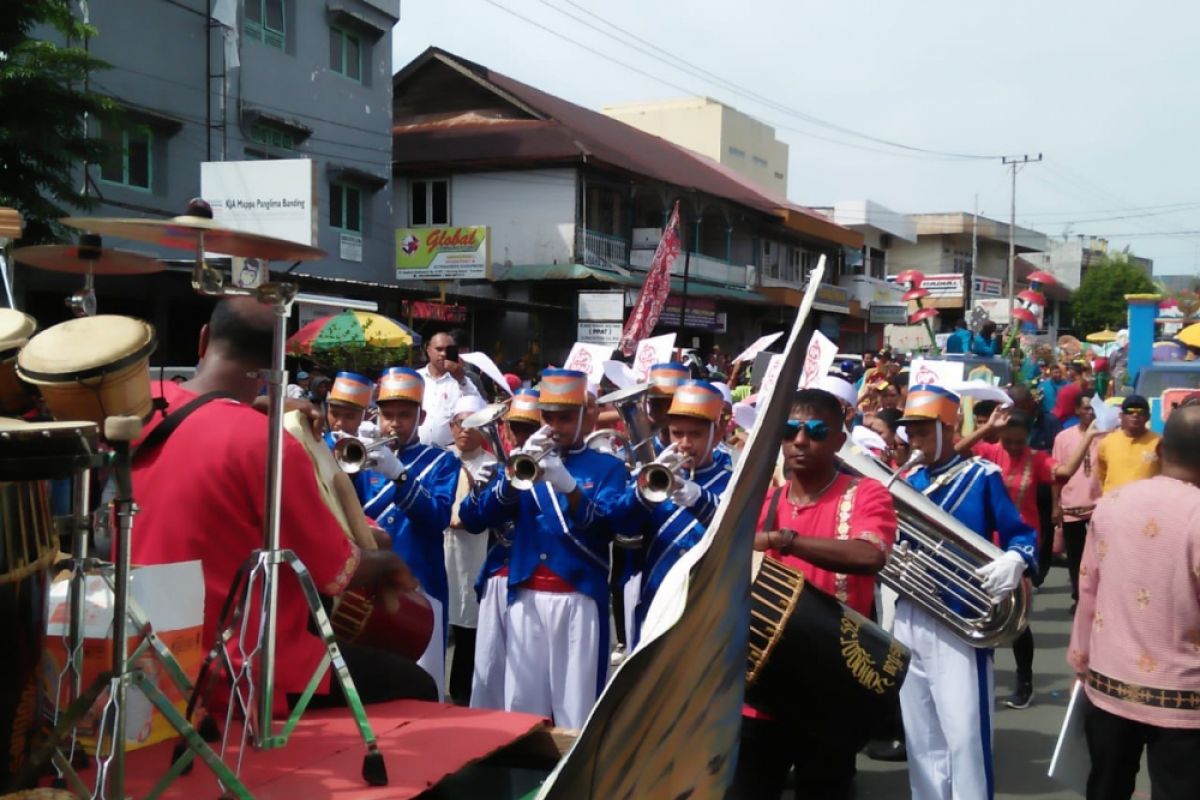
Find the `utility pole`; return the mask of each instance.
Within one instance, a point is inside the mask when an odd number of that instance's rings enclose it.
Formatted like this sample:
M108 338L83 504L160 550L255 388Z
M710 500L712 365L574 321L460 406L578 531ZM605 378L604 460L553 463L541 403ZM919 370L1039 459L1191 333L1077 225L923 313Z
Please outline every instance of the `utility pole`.
M979 210L978 203L978 195L977 192L974 196L974 208L972 222L972 250L970 264L964 276L964 319L969 325L974 307L974 292L973 288L975 275L977 274L977 256L978 252L977 233L977 226Z
M1009 324L1013 323L1012 315L1015 301L1015 209L1016 175L1020 166L1030 163L1036 163L1042 161L1043 157L1040 152L1034 159L1027 155L1010 157L1006 156L1002 158L1002 163L1007 166L1011 166L1012 172L1009 243L1008 280L1007 284Z

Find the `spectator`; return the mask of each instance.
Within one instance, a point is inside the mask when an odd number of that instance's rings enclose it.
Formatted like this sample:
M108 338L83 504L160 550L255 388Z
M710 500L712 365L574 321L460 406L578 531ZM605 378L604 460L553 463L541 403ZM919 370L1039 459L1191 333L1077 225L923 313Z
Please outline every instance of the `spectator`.
M287 399L308 399L310 388L310 376L308 372L301 370L294 374L295 381L287 386L286 395Z
M954 330L947 339L946 346L946 352L953 354L962 354L966 353L970 350L972 335L968 329L965 319L957 319L954 324Z
M1057 494L1052 522L1062 525L1072 591L1071 613L1075 612L1078 595L1078 571L1082 556L1088 523L1101 492L1096 472L1097 453L1100 443L1095 440L1084 457L1082 469L1060 486ZM1085 391L1080 396L1076 411L1080 423L1063 431L1054 439L1053 458L1060 462L1065 460L1089 431L1096 417L1090 403L1094 392Z
M1061 388L1067 385L1068 381L1063 375L1062 367L1057 364L1047 365L1045 374L1038 383L1038 387L1042 395L1041 404L1045 415L1052 415L1055 409L1058 393Z
M422 404L424 418L419 427L420 442L447 448L454 442L448 422L459 399L464 396L483 397L475 386L467 377L463 363L455 351L457 347L449 333L439 333L431 337L426 347L427 365L418 371L426 383Z
M462 361L466 377L475 386L481 398L488 398L494 395L494 391L488 390L484 377L477 367L472 364ZM454 329L448 332L454 343L458 348L460 355L472 352L470 338L466 331L461 329Z
M1157 800L1200 798L1200 661L1197 657L1200 641L1200 407L1182 407L1171 414L1159 447L1162 460L1161 475L1126 485L1119 493L1105 493L1096 506L1080 566L1079 603L1067 656L1091 704L1085 711L1084 727L1091 764L1086 796L1094 800L1125 800L1133 795L1143 749L1147 750L1151 794Z
M1121 403L1120 429L1105 437L1098 448L1097 457L1097 475L1103 493L1107 494L1125 484L1157 475L1160 471L1159 452L1160 435L1148 430L1149 406L1146 398L1132 394Z

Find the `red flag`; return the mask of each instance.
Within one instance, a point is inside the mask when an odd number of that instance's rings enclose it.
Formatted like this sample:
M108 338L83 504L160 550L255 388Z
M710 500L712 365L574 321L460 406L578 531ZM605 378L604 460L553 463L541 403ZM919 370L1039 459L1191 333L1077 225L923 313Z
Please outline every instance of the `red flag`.
M681 250L681 242L679 232L679 205L677 200L656 250L649 270L636 302L626 322L620 343L620 349L626 357L634 354L638 342L651 334L657 323L669 294L671 269Z

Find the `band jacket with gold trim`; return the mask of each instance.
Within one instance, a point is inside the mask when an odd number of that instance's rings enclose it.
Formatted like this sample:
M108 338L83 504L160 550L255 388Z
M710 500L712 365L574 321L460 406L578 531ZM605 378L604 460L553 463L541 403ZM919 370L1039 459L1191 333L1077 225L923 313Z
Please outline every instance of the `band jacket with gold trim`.
M659 504L646 503L637 491L636 482L631 482L614 510L614 524L618 530L645 530L650 531L648 541L636 553L636 570L641 573L639 600L634 612L634 631L630 632L630 646L635 645L651 601L671 567L703 537L733 473L727 459L716 460L695 472L691 479L701 488L700 498L689 508L679 506L669 499Z
M441 603L444 617L448 603L448 583L445 569L444 532L450 521L460 469L460 460L451 453L437 447L414 442L398 451L398 456L406 472L399 481L388 481L364 506L364 512L392 536L392 549L401 556L421 585L422 589Z

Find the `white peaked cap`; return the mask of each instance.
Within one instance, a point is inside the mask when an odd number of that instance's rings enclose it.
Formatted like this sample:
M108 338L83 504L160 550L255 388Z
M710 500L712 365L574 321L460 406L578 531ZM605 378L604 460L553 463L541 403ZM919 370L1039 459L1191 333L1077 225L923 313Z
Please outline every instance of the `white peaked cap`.
M826 375L821 377L815 382L814 387L828 392L832 394L848 406L853 407L857 404L858 398L857 392L853 385L844 379L833 375Z
M465 414L473 414L485 408L486 404L480 397L473 395L464 395L458 399L453 409L452 418Z
M739 402L733 404L733 417L737 426L747 431L753 430L757 417L757 410L755 406L747 402Z
M878 450L880 451L888 449L886 443L878 433L865 426L860 425L854 427L851 433L851 441L860 447L870 450Z
M722 396L725 403L729 405L733 405L733 399L732 392L727 383L721 382L712 382L712 386L717 389Z

